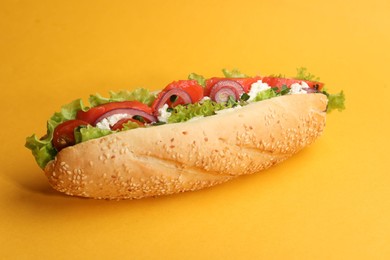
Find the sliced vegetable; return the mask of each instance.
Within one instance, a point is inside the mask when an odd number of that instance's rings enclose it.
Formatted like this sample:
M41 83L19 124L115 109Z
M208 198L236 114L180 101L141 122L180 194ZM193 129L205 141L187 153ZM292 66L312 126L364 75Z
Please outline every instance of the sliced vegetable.
M195 80L180 80L171 83L161 91L151 106L155 116L157 116L159 112L158 110L163 106L167 104L169 108L176 107L174 106L181 105L199 102L203 97L203 87Z
M266 77L262 78L262 80L263 82L268 84L271 87L276 87L280 89L280 91L283 85L290 87L292 84L297 83L302 84L300 83L305 82L309 87L309 88L320 91L322 90L324 84L320 82L314 81L303 80L297 79L288 78L270 77Z
M229 96L232 96L236 101L239 100L243 93L248 93L251 87L251 85L261 79L260 77L246 78L219 78L215 77L209 79L206 81L205 96L209 96L213 101L220 102L226 102L229 100Z
M88 124L89 123L81 120L73 119L74 120L69 120L62 123L56 127L53 134L53 138L52 143L54 147L57 151L59 151L68 146L74 145L76 142L74 132L75 128L79 127L80 126L87 126Z
M139 127L143 127L144 125L144 123L138 120L131 118L126 118L119 120L111 129L115 131L124 129L127 124L128 126L130 122L136 123L135 124ZM131 127L134 128L136 127Z
M101 105L92 108L87 111L79 111L77 114L77 119L85 121L94 126L105 118L117 114L128 114L130 118L136 116L141 116L147 123L154 122L157 120L152 114L152 109L148 106L138 101L125 101L121 102L116 102L108 103Z
M245 91L241 84L235 81L226 79L224 80L218 81L217 83L213 85L210 91L210 99L218 103L224 102L228 101L230 97L232 97L236 100L238 100Z
M119 131L123 131L143 126L148 122L151 127L167 123L158 120L158 109L167 104L169 108L165 110L171 114L167 119L168 123L183 122L195 117L215 115L216 111L237 106L243 106L253 101L251 95L255 96L254 101L259 101L277 96L291 94L291 85L295 83L305 83L309 86L304 86L305 93L314 93L319 92L328 96L327 112L345 109L345 96L343 92L336 94L330 94L323 89L323 83L319 82L319 78L307 72L306 68L298 68L296 78L286 78L282 75L276 75L265 77L249 77L237 70L223 70L225 78L219 77L211 78L206 80L203 76L193 73L188 76L189 80L183 80L172 82L156 97L155 93L142 88L131 91L110 92L110 97L106 98L97 94L90 96L89 101L91 108L87 109L80 98L64 106L47 121L47 132L41 139L35 134L26 138L26 147L31 150L40 167L44 168L49 161L53 160L59 150L66 146L101 137ZM267 84L272 88L248 95L252 85L259 80ZM106 129L102 129L94 125L105 119L109 119L110 126ZM202 97L211 95L215 98L212 100Z

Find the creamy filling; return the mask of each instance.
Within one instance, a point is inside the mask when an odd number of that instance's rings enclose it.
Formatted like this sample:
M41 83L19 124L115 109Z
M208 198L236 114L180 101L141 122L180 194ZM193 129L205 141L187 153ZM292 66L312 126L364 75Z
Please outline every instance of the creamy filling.
M255 99L258 93L265 91L271 88L267 83L263 83L262 80L258 80L258 81L252 84L251 85L250 91L248 92L249 98L247 101L249 102L253 102Z
M158 109L158 119L160 122L164 122L166 123L168 122L168 118L170 117L172 113L167 111L168 109L168 104L164 104L161 108Z
M308 89L309 87L307 83L302 81L301 83L294 83L290 86L290 90L289 94L307 94L307 91L303 89Z

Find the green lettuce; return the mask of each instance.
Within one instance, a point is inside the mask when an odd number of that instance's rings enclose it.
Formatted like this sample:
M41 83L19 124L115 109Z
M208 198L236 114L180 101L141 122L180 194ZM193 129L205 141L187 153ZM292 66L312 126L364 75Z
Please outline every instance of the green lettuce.
M223 103L218 103L210 100L206 100L202 103L198 103L185 105L179 105L173 108L171 112L171 116L168 119L168 123L175 123L188 121L190 119L199 116L209 116L214 115L216 111L222 110L228 108L234 107L234 104L229 102Z
M223 69L222 71L225 77L228 78L242 78L249 77L249 76L240 72L239 70L235 69L231 70Z
M108 130L106 129L102 129L88 125L88 126L76 128L74 133L75 137L76 143L79 143L84 142L89 140L94 139L107 135L114 133L115 131Z
M42 138L38 138L35 134L26 138L25 146L30 149L36 161L41 168L45 167L49 161L53 160L57 153L52 144L54 129L60 124L68 120L75 119L78 111L87 111L88 107L84 105L81 99L77 99L69 104L62 106L60 112L54 113L47 122L47 133ZM171 108L171 115L168 119L168 123L175 123L187 121L194 117L215 115L217 111L241 105L242 106L246 105L249 98L248 94L244 93L239 100L229 98L228 102L218 103L210 100L206 100L201 103L182 105ZM88 100L91 107L111 102L130 101L135 100L151 106L156 97L154 93L146 89L141 88L133 91L129 91L125 90L117 92L111 92L108 98L103 97L99 94L91 95ZM114 133L115 131L101 129L89 125L76 128L75 133L76 143L84 142L93 139ZM327 113L336 109L342 111L345 107L345 96L343 91L337 94L330 94L324 90L322 93L328 96L328 102ZM278 88L272 88L257 94L254 100L255 102L264 100L289 93L289 88L283 85L280 91ZM306 68L299 68L297 71L297 79L318 81L319 78L307 72ZM228 78L236 78L249 77L236 69L231 70L223 69L224 76ZM198 81L200 85L205 86L206 79L202 76L192 72L187 78ZM138 123L130 122L125 123L122 131L129 130L139 127ZM163 122L157 122L152 125L159 125Z
M301 68L297 68L297 74L295 78L295 79L311 81L319 81L320 79L320 78L312 74L307 71L307 68L303 67L299 67Z
M195 73L191 73L190 75L189 73L188 79L191 80L196 80L198 83L199 84L204 87L206 86L206 78L201 75Z
M264 100L269 99L273 97L276 97L278 95L275 91L274 89L270 88L270 89L259 92L256 96L254 100L255 102Z
M55 149L52 144L53 133L55 128L60 124L68 120L75 119L78 111L81 110L85 111L87 109L84 105L81 99L77 99L68 104L62 106L60 112L54 113L52 117L47 121L47 131L46 135L39 139L34 133L32 136L26 138L25 146L32 151L33 156L35 157L36 161L41 168L44 168L48 162L54 158L57 153Z
M82 110L87 112L88 108L83 103L81 99L77 99L61 107L60 112L55 112L47 122L47 134L41 138L34 134L26 139L25 147L30 149L36 161L41 168L44 168L49 161L54 159L57 153L56 149L52 146L52 141L54 130L59 124L69 120L75 119L78 111ZM98 94L90 96L89 101L91 107L93 107L110 102L118 101L135 100L139 101L148 105L151 105L155 98L155 95L148 90L140 88L133 91L110 92L110 98L104 98ZM75 135L76 143L83 142L91 139L98 138L114 132L109 130L104 130L90 126L87 127L82 127L75 130ZM136 127L130 123L126 125L125 130L134 128Z
M88 100L91 106L93 107L107 103L111 102L132 101L138 101L143 103L149 106L152 104L156 97L155 95L148 90L143 88L140 88L133 91L124 90L117 92L112 92L114 91L109 92L110 96L109 98L102 97L100 94L91 95Z
M325 91L323 91L323 94L327 95L328 99L327 111L328 113L332 111L338 109L336 110L341 111L345 109L345 95L343 91L340 92L336 94L331 94Z
M35 134L31 136L26 138L26 142L25 146L32 151L32 153L38 165L43 169L49 161L50 161L54 158L57 153L57 152L53 146L52 147L51 139L47 138L40 140Z
M141 126L137 123L130 121L129 121L123 124L123 126L122 131L134 129L139 127Z

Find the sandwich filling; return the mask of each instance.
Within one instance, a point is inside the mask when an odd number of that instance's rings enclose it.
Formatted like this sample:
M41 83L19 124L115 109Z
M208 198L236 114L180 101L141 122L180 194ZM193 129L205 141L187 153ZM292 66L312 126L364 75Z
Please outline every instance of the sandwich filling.
M295 78L287 78L280 76L250 77L236 70L223 70L224 77L216 77L207 79L200 75L193 73L189 75L187 80L181 80L172 82L161 91L157 93L142 88L131 91L110 92L110 98L103 97L98 94L89 96L89 107L85 106L80 98L62 107L60 112L55 113L47 122L47 132L41 139L35 134L27 138L25 146L31 150L39 166L43 169L49 161L53 160L58 152L66 147L121 131L126 131L141 127L156 127L162 124L168 124L184 122L190 120L197 120L203 117L216 115L227 111L240 108L251 103L285 95L324 93L328 98L327 113L336 109L340 111L344 109L345 96L343 92L334 95L329 93L323 88L324 84L318 81L319 79L307 72L305 68L300 68Z

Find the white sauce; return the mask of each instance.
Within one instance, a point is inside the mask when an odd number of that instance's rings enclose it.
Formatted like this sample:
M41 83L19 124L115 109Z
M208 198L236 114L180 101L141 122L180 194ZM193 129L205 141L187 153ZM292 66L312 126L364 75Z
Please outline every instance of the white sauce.
M205 102L203 101L210 100L211 100L211 98L207 96L205 96L198 102L202 104L203 103Z
M252 84L251 85L250 91L248 93L249 97L248 102L253 102L253 101L256 97L258 93L265 91L271 88L267 83L263 83L262 80L258 80L258 81Z
M290 91L289 94L307 94L307 90L306 92L303 88L309 88L309 87L306 82L303 82L302 80L301 84L297 83L293 83L290 87Z
M101 121L96 124L96 127L103 129L110 130L112 126L113 126L120 120L126 118L132 118L132 115L126 114L115 114L110 116L106 118L105 118Z
M159 112L158 119L159 121L167 123L168 122L168 118L170 117L172 113L167 111L168 107L168 104L164 104L161 108L158 109L158 114Z

